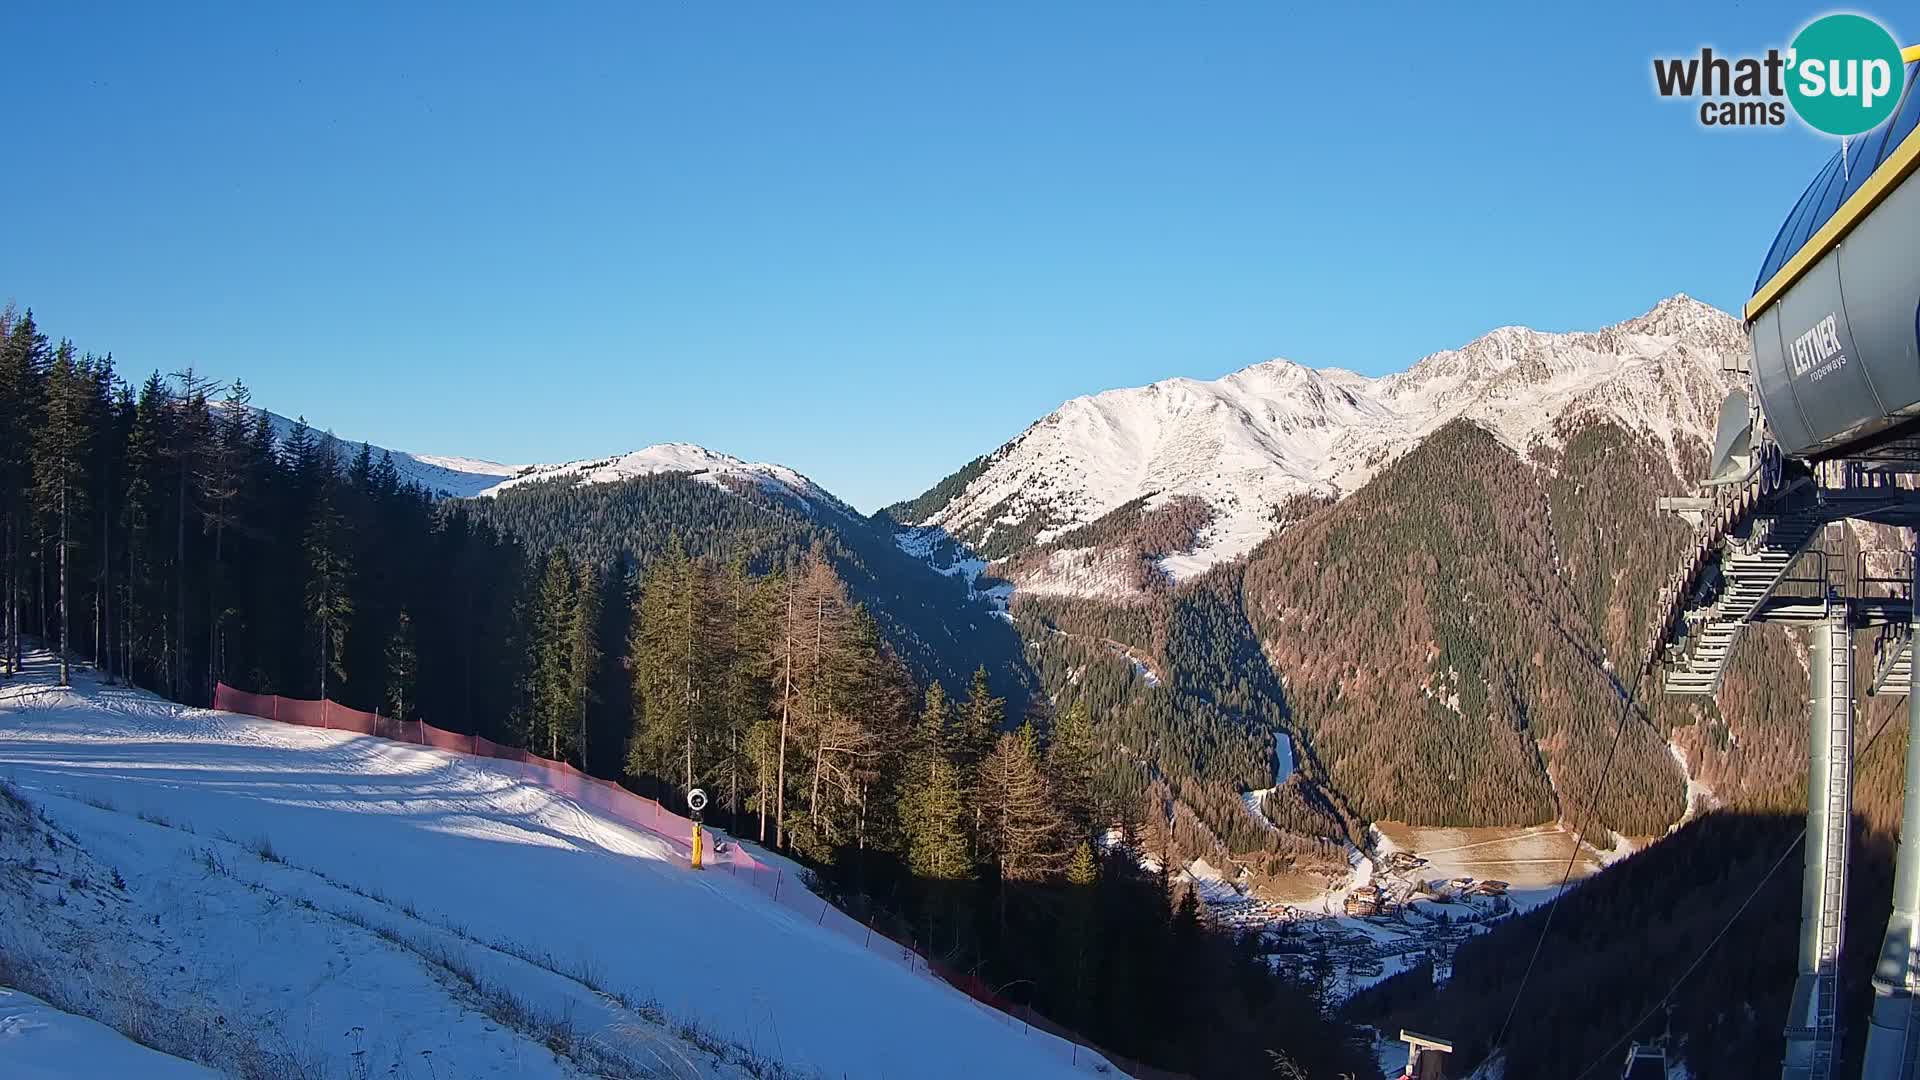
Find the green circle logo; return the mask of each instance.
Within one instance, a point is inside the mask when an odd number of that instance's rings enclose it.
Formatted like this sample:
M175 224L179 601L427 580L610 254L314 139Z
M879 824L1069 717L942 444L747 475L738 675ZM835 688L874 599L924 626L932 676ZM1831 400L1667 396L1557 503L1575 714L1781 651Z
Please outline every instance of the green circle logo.
M1869 18L1852 14L1832 14L1816 20L1803 29L1792 43L1787 91L1790 102L1801 119L1817 130L1834 136L1854 136L1871 130L1890 118L1900 99L1906 75L1899 44L1885 28Z

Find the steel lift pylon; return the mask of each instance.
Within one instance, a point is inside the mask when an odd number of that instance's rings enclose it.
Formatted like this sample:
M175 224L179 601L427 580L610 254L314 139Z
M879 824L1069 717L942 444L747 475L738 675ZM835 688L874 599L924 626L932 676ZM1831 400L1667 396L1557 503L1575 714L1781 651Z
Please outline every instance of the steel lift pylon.
M1867 692L1908 696L1909 741L1908 778L1894 903L1878 969L1863 1080L1920 1080L1920 1016L1916 1016L1916 963L1920 963L1920 746L1920 696L1912 692L1915 574L1911 531L1906 551L1845 553L1844 522L1855 520L1913 529L1920 524L1920 444L1870 459L1800 464L1759 462L1703 497L1663 500L1662 508L1681 513L1700 528L1695 543L1662 593L1656 647L1666 693L1708 695L1717 691L1733 648L1749 624L1772 622L1802 627L1809 637L1808 816L1796 981L1789 1007L1782 1080L1835 1080L1844 1025L1838 973L1845 940L1856 709L1855 636L1859 630L1879 629Z

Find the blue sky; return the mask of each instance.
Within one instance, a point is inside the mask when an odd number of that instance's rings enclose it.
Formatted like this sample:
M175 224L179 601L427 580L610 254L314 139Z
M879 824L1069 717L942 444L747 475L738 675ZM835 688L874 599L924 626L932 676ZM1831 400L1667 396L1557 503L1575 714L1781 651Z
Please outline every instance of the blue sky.
M1108 0L1096 3L669 3L525 5L240 5L11 7L0 79L10 163L0 170L0 294L32 307L49 332L114 355L131 376L188 365L251 384L257 404L397 448L525 461L565 460L677 439L793 465L865 509L914 494L1071 396L1178 375L1210 377L1275 356L1380 374L1504 323L1584 329L1632 316L1674 291L1737 308L1780 221L1831 146L1804 130L1711 131L1651 89L1651 57L1779 45L1822 8L1786 4L1356 5Z

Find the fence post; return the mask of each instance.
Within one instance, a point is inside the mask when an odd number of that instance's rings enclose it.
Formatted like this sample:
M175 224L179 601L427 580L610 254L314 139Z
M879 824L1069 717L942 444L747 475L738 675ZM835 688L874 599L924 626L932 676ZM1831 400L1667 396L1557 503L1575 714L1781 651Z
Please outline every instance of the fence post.
M776 882L776 886L773 897L777 902L779 895L780 888L784 875L784 870L777 871Z

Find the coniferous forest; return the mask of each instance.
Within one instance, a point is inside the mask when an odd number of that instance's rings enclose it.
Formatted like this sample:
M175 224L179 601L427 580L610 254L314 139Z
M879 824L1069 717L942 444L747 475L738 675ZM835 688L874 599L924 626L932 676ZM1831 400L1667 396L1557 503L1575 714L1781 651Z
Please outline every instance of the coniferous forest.
M113 360L50 338L26 311L0 314L0 660L9 676L37 646L101 674L191 704L207 704L217 681L255 692L317 697L526 747L678 806L692 785L713 795L709 820L807 864L825 896L1115 1052L1200 1077L1257 1075L1280 1049L1316 1077L1354 1068L1363 1057L1307 987L1271 973L1253 943L1207 928L1193 893L1142 869L1135 853L1182 826L1159 791L1192 778L1148 776L1121 755L1123 694L1034 695L1017 648L955 658L938 637L937 607L888 607L888 554L811 528L791 510L680 478L650 478L588 491L540 485L516 500L442 501L402 482L390 458L299 423L279 433L241 384L190 370L126 379ZM1307 849L1344 834L1345 811L1317 796L1298 809ZM1262 692L1243 687L1218 707L1259 711ZM1271 749L1259 739L1230 752L1255 769ZM1198 626L1174 629L1172 649L1210 637ZM673 511L604 522L647 501ZM1123 845L1103 842L1118 823Z

